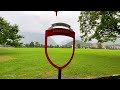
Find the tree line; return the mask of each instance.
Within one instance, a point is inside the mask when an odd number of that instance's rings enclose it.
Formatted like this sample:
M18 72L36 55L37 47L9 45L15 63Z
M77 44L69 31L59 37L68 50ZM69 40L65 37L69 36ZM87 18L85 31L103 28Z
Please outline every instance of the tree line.
M23 45L22 47L31 48L44 48L44 44L40 44L39 42L33 42L33 41L29 43ZM51 44L46 46L49 48L72 48L72 44L71 46L69 45L53 45Z
M33 41L27 44L24 44L23 47L32 48L44 48L44 44L40 44L39 42L33 42ZM47 46L49 47L47 48L59 48L60 46L59 45L55 45L55 46L51 44Z
M90 45L85 46L87 45L85 45L77 44L77 48L81 48L82 49L83 48L88 49L86 48L93 49L103 49L102 43L97 43L96 46Z

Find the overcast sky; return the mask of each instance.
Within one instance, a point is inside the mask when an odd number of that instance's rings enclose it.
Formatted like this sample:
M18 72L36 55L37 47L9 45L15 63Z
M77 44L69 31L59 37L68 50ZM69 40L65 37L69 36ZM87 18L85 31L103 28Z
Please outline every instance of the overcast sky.
M61 22L69 24L74 31L76 32L76 36L79 36L80 35L79 28L79 22L77 22L78 20L78 16L80 15L80 11L62 11L58 12L58 16L56 18L56 15L54 11L0 11L0 17L4 17L7 21L13 24L15 24L19 25L19 27L20 31L25 32L30 32L41 33L45 33L45 30L51 26L51 24L58 22ZM64 38L60 37L55 38L53 39L58 43L64 40L66 38L62 37Z

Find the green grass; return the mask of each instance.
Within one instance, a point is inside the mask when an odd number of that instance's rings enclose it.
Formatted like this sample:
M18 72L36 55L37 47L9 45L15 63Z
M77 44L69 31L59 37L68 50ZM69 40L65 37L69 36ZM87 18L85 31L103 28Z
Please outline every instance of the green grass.
M45 78L56 77L58 72L56 68L52 67L47 60L44 53L44 49L36 48L30 49L32 48L8 48L4 49L0 49L0 78L3 79L38 79ZM62 77L73 78L91 78L104 76L116 74L120 74L120 50L100 50L80 49L76 49L74 57L71 63L67 67L62 70ZM50 57L57 65L61 66L67 62L71 55L71 49L53 49L53 48L48 50L49 52Z

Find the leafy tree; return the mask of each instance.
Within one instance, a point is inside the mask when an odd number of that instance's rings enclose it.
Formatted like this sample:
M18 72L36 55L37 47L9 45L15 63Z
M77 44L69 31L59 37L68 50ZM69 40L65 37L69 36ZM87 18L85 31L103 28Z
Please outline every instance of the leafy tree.
M58 48L59 48L59 45L55 46Z
M30 42L29 48L30 47L34 47L34 45L35 47L34 42Z
M40 46L39 42L35 42L35 47L40 47Z
M10 45L14 47L17 47L22 45L23 44L18 41L22 40L20 39L24 37L20 35L18 35L19 29L18 30L18 25L14 24L16 25L10 25L10 23L9 23L5 20L3 19L5 18L0 17L0 44L5 45Z
M29 47L29 44L25 44L25 47Z
M119 34L120 36L120 11L81 11L80 14L79 18L80 26L81 37L84 42L89 41L92 39L93 39L93 38L98 40L98 42L105 42L110 41L114 42L116 39Z
M98 48L101 49L102 49L102 43L98 43Z
M59 48L59 45L56 45L53 47L58 48Z
M80 48L82 46L79 44L77 44L77 47Z
M42 44L39 46L42 48L45 46Z
M52 44L51 43L49 47L52 48L53 48Z

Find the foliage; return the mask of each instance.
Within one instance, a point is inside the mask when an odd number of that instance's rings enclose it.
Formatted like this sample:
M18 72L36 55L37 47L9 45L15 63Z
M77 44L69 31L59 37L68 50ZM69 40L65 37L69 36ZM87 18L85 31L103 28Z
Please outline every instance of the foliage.
M31 42L29 46L32 47L34 47L34 45L35 47L34 42Z
M110 41L114 42L116 39L119 34L120 36L120 12L118 11L81 11L80 13L79 20L80 24L80 28L81 36L80 36L84 42L90 41L92 38L93 40L93 38L98 40L98 42L105 42Z
M76 45L78 46L76 47L81 48L81 45L79 44Z
M18 30L18 25L14 24L16 25L10 25L10 23L9 23L5 20L3 19L5 18L0 17L0 44L5 45L10 45L14 47L17 47L22 45L23 44L18 41L22 40L20 39L24 37L20 35L18 35L19 29Z
M98 44L98 48L101 49L102 49L102 43L99 42Z
M40 47L40 46L39 42L35 42L35 47Z

